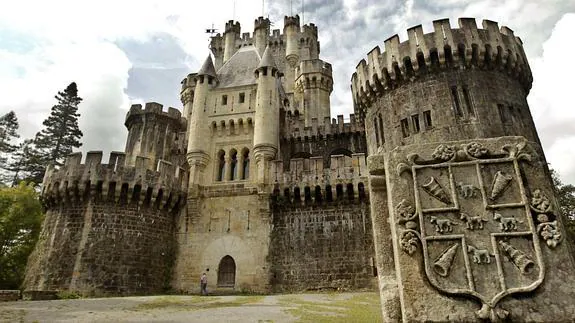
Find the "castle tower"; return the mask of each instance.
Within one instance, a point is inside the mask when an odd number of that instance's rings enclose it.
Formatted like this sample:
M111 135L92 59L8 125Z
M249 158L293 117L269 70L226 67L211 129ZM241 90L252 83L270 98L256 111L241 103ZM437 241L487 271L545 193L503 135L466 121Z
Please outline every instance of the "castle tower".
M188 138L187 157L190 168L190 190L194 185L198 185L202 183L202 173L210 159L209 151L210 143L207 136L203 135L210 132L207 108L207 97L211 89L215 86L217 81L215 69L210 55L208 57L195 77L195 89L193 97L192 109L193 113L188 121ZM189 107L184 110L190 111Z
M254 154L257 165L257 182L263 184L268 182L269 170L269 163L275 156L278 150L279 131L278 80L278 70L271 54L270 48L266 47L259 65L255 71L255 75L258 87L256 99L256 106L254 136Z
M330 117L330 95L333 89L332 69L330 64L318 59L310 60L301 61L295 71L296 75L295 88L296 94L300 101L300 107L303 111L306 126L311 126L312 119L322 120L327 117Z
M177 151L178 147L183 140L180 135L184 135L185 128L185 124L181 118L181 113L176 109L170 107L167 112L162 112L162 105L154 102L150 102L145 104L145 109L142 111L142 106L138 104L132 105L126 116L125 125L128 130L128 135L126 143L126 161L127 165L135 165L137 156L148 158L150 167L153 168L157 166L158 161L163 160L172 162L176 162L172 157L173 148Z
M568 240L556 245L562 234L559 223L563 220L556 202L554 187L527 102L532 83L532 76L520 39L507 27L500 28L496 22L484 20L482 29L478 29L474 18L460 18L458 28L452 28L448 19L433 21L434 32L425 33L420 25L407 30L409 39L401 43L397 34L385 41L384 52L376 46L357 66L351 80L356 111L365 118L369 155L368 161L371 213L373 217L377 270L384 321L462 321L543 321L548 322L573 321L575 309L563 310L571 306L570 291L575 269ZM504 226L505 213L508 220L524 224L511 228ZM460 223L468 220L466 228L451 228L449 223ZM536 314L529 310L538 302L547 302L548 306L539 306ZM472 223L467 214L480 218L481 225ZM514 296L520 292L529 292L519 297ZM448 313L437 308L449 308Z
M299 62L300 58L300 52L299 47L298 36L300 32L300 20L298 14L294 17L284 16L284 34L286 41L285 40L286 45L285 56L288 63L285 68L286 90L287 93L293 93L294 89L295 73L295 69Z
M241 28L240 23L231 20L226 23L225 27L224 38L224 48L223 63L227 62L233 55L236 51L236 39L240 39Z
M262 58L266 48L270 32L270 21L268 18L258 17L254 22L254 45Z

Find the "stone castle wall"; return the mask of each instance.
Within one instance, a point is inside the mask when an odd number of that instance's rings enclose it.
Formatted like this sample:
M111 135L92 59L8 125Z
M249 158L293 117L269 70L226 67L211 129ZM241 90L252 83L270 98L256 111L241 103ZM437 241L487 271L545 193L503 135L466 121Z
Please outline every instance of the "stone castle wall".
M169 288L175 254L175 216L186 202L184 190L187 177L185 170L161 160L154 166L148 164L148 158L136 157L135 166L126 165L125 153L111 152L108 164L102 164L102 152L87 152L85 162L81 164L82 154L76 153L69 156L63 166L57 169L51 166L47 170L43 183L42 200L47 211L40 239L29 259L24 284L25 290L70 290L89 295L111 294L116 295L147 294L160 292Z
M314 206L294 205L277 205L273 212L270 252L272 290L276 292L287 292L317 290L354 290L375 287L376 281L374 272L372 228L368 205L365 200L348 203L332 203Z
M28 290L72 290L87 295L126 295L159 293L169 289L174 259L175 238L173 234L175 221L172 213L166 210L159 210L153 207L141 207L137 204L117 204L114 200L100 199L79 204L71 204L48 210L39 242L29 261L25 284Z

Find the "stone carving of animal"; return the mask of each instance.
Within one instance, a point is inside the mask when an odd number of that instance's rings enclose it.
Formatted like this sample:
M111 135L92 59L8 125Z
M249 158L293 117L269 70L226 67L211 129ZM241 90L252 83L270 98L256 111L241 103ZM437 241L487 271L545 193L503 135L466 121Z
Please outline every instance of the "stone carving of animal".
M461 212L460 215L460 219L466 222L466 228L470 230L480 229L481 231L483 228L483 222L487 222L488 220L480 216L471 216L467 213Z
M523 222L513 217L504 217L500 214L498 213L494 213L493 217L496 221L500 222L500 226L501 230L506 231L512 231L517 230L517 224L522 223L524 223Z
M481 264L488 264L492 261L490 259L492 255L490 254L488 250L484 249L480 249L470 245L467 245L467 252L472 254L472 259L474 263Z
M457 225L457 223L453 222L449 219L442 219L438 218L435 216L431 216L430 219L430 223L434 224L435 226L435 231L439 233L450 232L452 232L452 227L453 225Z
M470 184L464 184L463 182L459 182L456 184L456 188L458 192L461 197L466 199L475 197L477 190L479 189Z

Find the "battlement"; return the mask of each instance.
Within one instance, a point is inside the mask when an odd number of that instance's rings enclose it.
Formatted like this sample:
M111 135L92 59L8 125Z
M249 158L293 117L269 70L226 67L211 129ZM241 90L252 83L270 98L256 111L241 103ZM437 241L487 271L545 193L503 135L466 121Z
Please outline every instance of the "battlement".
M184 203L186 191L188 174L185 169L163 160L159 160L155 165L150 165L150 158L137 156L135 166L127 166L126 161L126 155L122 152L111 152L108 164L102 164L103 151L91 151L86 154L85 163L81 163L83 154L79 152L71 154L60 168L55 168L52 164L47 168L43 182L42 198L47 208L63 203L73 203L86 201L91 198L101 198L124 203L139 203L139 205L152 206L171 209Z
M332 155L329 168L324 165L323 157L295 158L290 160L288 171L284 171L284 163L280 159L272 162L271 174L274 186L274 195L280 195L282 191L285 199L286 196L293 203L297 204L301 202L309 203L322 201L351 200L364 199L368 173L365 153L348 155Z
M181 83L182 87L182 93L186 88L191 87L193 87L192 88L196 86L197 73L191 73L187 75L186 78L182 79Z
M378 46L368 53L367 60L362 59L357 66L351 81L353 94L360 102L368 103L381 92L393 88L404 80L441 69L452 68L475 68L499 70L516 78L522 85L526 92L530 90L532 82L532 75L523 48L521 40L515 36L512 30L506 27L499 28L497 23L489 20L483 20L483 29L478 29L474 18L459 18L459 29L452 29L448 19L437 20L433 22L434 32L424 34L421 24L407 30L409 40L402 42L396 34L384 41L385 49L382 53Z
M312 141L324 137L360 133L364 133L364 124L359 120L357 120L354 114L350 114L350 121L345 123L343 115L339 115L335 118L325 117L321 125L317 118L312 118L311 125L306 127L304 118L298 114L292 115L291 112L287 112L286 132L291 137L283 139L289 140Z
M331 76L332 74L332 65L320 59L314 59L310 60L304 60L300 62L299 66L296 67L296 75L311 73L320 73Z
M300 19L299 15L295 15L297 16L284 16L284 30L289 26L293 26L291 25L297 26L299 32L300 24Z
M143 110L141 104L133 104L128 112L126 116L126 123L135 116L146 114L154 114L160 116L171 118L179 121L181 117L181 112L177 109L169 107L167 111L163 111L163 105L155 102L147 102Z
M303 31L301 31L305 34L309 34L314 35L317 39L318 34L318 30L317 26L313 23L308 23L310 24L303 25Z
M259 16L254 22L254 31L255 31L261 28L269 28L270 24L270 20L267 18L266 18Z
M239 35L241 31L241 26L239 22L235 22L234 20L229 20L225 25L225 33L232 32L230 33L235 33Z

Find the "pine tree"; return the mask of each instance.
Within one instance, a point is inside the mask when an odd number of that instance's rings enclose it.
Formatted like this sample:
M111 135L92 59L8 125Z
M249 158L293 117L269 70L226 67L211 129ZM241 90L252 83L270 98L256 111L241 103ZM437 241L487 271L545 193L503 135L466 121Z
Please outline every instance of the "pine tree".
M78 97L78 91L76 83L72 82L63 92L59 92L55 97L58 103L52 107L50 116L42 123L46 127L37 134L34 141L35 146L39 150L43 160L46 164L51 163L58 165L62 165L65 157L72 153L73 148L79 148L81 144L80 140L83 135L78 126L78 118L80 115L77 111L82 98Z
M6 164L8 154L12 153L16 150L18 146L10 143L13 139L20 138L17 132L19 125L16 115L14 111L11 111L0 117L0 167Z
M14 153L11 161L5 169L12 172L12 176L6 181L6 184L10 182L12 187L18 185L21 181L32 182L38 185L42 182L46 167L43 156L41 154L36 148L32 139L27 139L22 142Z

